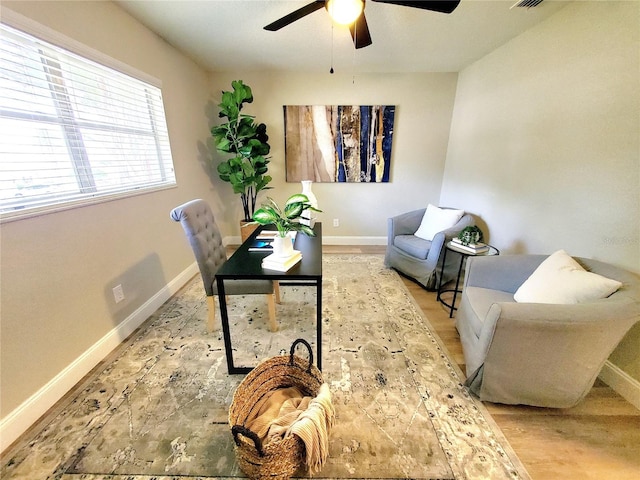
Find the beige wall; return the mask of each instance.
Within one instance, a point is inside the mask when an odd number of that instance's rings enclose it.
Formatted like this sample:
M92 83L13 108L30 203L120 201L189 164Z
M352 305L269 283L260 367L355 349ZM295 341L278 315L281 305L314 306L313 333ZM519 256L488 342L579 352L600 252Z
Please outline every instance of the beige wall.
M353 75L348 72L313 74L240 72L232 74L216 74L212 76L211 87L218 103L221 90L231 90L231 80L241 79L253 89L254 103L246 106L246 112L257 117L258 121L266 124L272 150L270 168L273 189L262 193L260 199L270 196L280 203L289 195L301 191L301 184L285 182L284 128L283 105L396 105L396 111L392 152L391 182L376 184L347 184L315 183L312 188L324 213L317 215L323 223L323 234L329 242L331 236L356 237L358 242L386 238L386 219L390 216L424 206L429 202L438 204L457 79L457 74L421 74ZM233 229L241 217L239 198L235 198L226 218ZM340 227L333 228L333 218L339 218ZM216 163L226 157L215 152ZM220 183L229 191L231 186Z
M46 384L192 263L193 257L180 226L169 219L169 209L184 201L200 195L216 203L217 196L200 165L201 146L209 136L205 111L209 90L206 73L110 2L3 2L3 13L9 8L161 80L178 186L173 189L3 224L0 228L2 241L0 253L1 277L1 414L3 418ZM121 283L127 300L115 305L111 289Z
M480 217L493 243L505 253L550 253L561 248L573 255L596 258L640 273L640 2L575 2L549 19L496 50L460 73L441 199L443 203L457 203ZM611 358L614 363L640 381L640 328L638 324Z

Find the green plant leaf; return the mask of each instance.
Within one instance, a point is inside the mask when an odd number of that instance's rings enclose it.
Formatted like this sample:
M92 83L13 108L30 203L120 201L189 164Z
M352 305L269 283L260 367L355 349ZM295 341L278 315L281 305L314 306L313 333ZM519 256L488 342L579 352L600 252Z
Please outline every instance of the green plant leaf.
M309 226L302 224L299 223L298 231L300 231L305 234L312 237L315 236L315 232Z
M256 192L267 189L271 189L273 187L268 187L267 184L271 182L272 179L271 176L265 175L266 176L261 176L257 179L255 184L256 188Z
M257 222L263 225L269 224L276 223L278 219L278 215L273 208L267 206L263 206L262 208L257 209L254 213L252 218Z
M308 203L309 201L308 197L303 194L299 193L297 194L291 195L287 200L285 204L285 208L288 204L295 203Z
M299 217L302 213L304 209L304 203L298 202L292 203L286 203L284 211L285 216L289 219L295 219Z
M229 160L229 164L231 168L235 171L241 171L245 163L243 157L241 156L237 156Z
M246 162L242 163L242 170L245 176L248 177L253 177L255 174L255 170L253 166L250 162Z
M232 151L233 149L231 142L228 139L224 138L220 138L220 139L217 144L217 149L224 152L229 153L235 153Z
M252 147L249 145L245 145L238 149L238 153L239 153L245 157L245 158L250 157L250 156L252 152Z
M243 103L253 103L253 97L251 89L248 85L244 85L242 80L238 80L236 81L232 81L232 87L234 91L233 93L235 102L240 105Z

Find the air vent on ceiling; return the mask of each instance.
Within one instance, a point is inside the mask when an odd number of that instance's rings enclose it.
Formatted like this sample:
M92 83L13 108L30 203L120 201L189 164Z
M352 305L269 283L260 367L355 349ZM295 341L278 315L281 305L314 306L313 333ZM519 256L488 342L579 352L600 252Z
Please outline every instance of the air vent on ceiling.
M532 8L538 6L544 0L521 0L517 2L510 8L516 8L514 7L523 8Z

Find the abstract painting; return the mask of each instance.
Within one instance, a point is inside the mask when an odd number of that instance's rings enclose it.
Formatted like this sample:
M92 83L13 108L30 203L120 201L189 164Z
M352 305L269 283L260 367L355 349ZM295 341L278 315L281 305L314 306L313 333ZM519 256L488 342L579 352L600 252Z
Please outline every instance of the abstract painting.
M284 106L286 178L286 182L298 182L304 180L310 180L317 182L377 183L390 181L391 154L395 112L395 106Z

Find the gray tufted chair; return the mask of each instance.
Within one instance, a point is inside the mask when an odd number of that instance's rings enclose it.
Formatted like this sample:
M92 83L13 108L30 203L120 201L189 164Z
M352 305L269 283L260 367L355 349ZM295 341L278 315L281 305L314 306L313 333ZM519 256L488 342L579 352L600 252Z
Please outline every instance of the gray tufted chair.
M222 243L222 238L209 205L201 199L195 199L175 208L171 211L170 215L173 220L180 222L187 236L199 267L205 289L209 313L207 324L208 331L212 331L216 328L215 321L215 308L214 295L217 295L217 287L215 279L215 274L218 269L226 260L226 250ZM225 282L225 294L230 295L267 294L270 329L275 332L278 328L275 316L275 304L280 302L279 298L278 283L270 280L233 280Z

